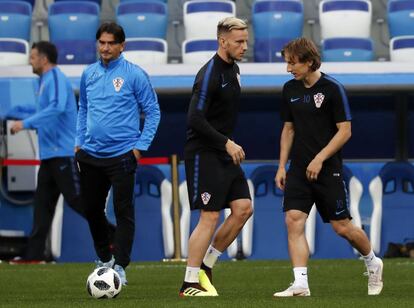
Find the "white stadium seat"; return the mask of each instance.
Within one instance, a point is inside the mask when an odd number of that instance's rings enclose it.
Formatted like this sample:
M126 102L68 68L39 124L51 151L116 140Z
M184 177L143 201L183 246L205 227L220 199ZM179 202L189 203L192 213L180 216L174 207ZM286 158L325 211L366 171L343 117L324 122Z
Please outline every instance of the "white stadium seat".
M135 64L141 65L146 64L167 64L167 43L164 39L150 38L134 38L132 39L126 39L125 49L123 52L125 58L129 61Z
M394 62L414 62L414 36L399 36L391 39L390 44L390 60Z
M182 44L182 58L184 64L203 64L213 57L217 50L218 44L217 39L197 39L193 40L185 40Z
M188 1L184 3L183 12L183 16L185 32L185 39L207 38L212 39L216 38L216 31L218 22L225 17L235 16L235 12L236 10L234 2L225 0L196 0L192 1Z
M29 47L28 42L22 39L12 38L0 38L0 66L21 65L29 65Z
M321 29L321 40L336 37L352 37L369 38L370 34L372 11L372 6L370 1L366 0L324 0L319 3L319 17Z

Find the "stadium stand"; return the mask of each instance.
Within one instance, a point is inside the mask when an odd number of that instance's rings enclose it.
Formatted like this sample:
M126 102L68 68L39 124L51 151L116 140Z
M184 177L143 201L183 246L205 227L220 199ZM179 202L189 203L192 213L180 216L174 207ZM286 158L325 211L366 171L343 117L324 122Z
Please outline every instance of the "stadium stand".
M150 38L129 38L131 39L126 39L125 46L123 53L124 57L131 62L139 65L148 64L167 64L167 43L164 39Z
M392 38L390 42L390 60L394 62L413 62L414 60L414 35L410 36L400 36Z
M100 9L98 4L90 1L64 1L52 3L49 7L48 25L49 29L50 39L57 47L58 51L58 64L89 64L96 61L96 41L95 36L99 23L99 17Z
M388 25L389 29L390 37L391 38L398 36L414 35L414 0L389 0L387 8Z
M331 61L343 62L370 61L374 60L374 53L373 42L371 39L363 38L346 38L341 37L337 38L331 38L323 40L322 45L322 60L324 61L333 62Z
M217 24L221 19L226 17L235 16L236 12L236 7L234 2L225 0L196 0L192 1L185 1L183 9L183 19L185 31L185 40L194 39L215 39L217 36L216 32Z
M28 42L24 40L20 39L4 38L0 38L0 66L19 65L29 65L29 49Z
M254 33L254 58L255 62L279 62L283 61L280 51L285 44L292 39L302 36L304 15L302 2L295 0L258 0L253 3L252 12L252 22Z
M158 1L135 1L133 2L123 2L118 5L116 9L116 20L124 29L127 38L134 38L145 37L165 39L166 38L166 34L168 22L168 13L167 6L165 3Z
M414 237L414 225L411 218L414 217L414 166L407 162L389 162L380 170L379 175L372 180L369 185L369 190L373 204L373 211L371 221L370 237L373 249L379 256L383 256L389 243L402 243L408 239L412 240Z
M340 37L354 37L369 38L370 34L372 14L372 6L370 1L366 0L324 0L319 3L319 18L321 30L321 39Z
M209 60L216 52L218 47L218 43L216 39L195 39L193 40L185 40L182 44L182 58L184 64L203 64Z
M0 37L5 38L17 38L25 40L30 41L31 28L32 18L32 7L29 2L19 1L0 1Z

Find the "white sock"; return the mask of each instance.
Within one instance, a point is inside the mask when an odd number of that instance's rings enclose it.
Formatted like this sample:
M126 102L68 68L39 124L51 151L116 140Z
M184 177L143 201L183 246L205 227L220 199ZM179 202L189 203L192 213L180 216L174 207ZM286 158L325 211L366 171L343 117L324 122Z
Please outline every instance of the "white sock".
M294 285L298 287L307 288L308 288L308 282L307 267L294 267L293 269L295 281L294 280Z
M373 267L378 264L375 254L372 249L368 255L364 256L362 256L363 259L367 268L369 269Z
M203 260L203 262L207 267L212 268L215 264L218 258L221 256L222 252L221 252L216 249L211 245L210 245Z
M185 277L184 281L190 283L199 283L199 275L200 267L191 267L187 266L186 268Z

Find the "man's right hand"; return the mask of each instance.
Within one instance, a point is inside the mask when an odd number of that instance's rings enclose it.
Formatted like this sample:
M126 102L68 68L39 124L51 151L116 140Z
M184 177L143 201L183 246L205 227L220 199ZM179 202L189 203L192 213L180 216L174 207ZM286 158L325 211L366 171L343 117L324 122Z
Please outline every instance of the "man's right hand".
M231 140L229 138L225 145L226 150L228 154L232 157L234 164L239 165L245 158L245 154L243 148Z
M278 188L282 190L286 189L285 188L286 180L286 172L285 168L281 168L279 167L275 176L275 183Z
M80 147L79 146L75 146L74 152L77 153L80 149Z

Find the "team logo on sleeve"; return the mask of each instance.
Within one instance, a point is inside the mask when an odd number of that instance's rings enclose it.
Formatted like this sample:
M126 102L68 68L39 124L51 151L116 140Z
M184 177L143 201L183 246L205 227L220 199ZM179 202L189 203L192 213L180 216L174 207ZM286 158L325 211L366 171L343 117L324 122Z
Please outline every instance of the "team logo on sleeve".
M315 105L317 108L320 108L324 100L325 96L321 93L318 93L314 95L314 99Z
M211 197L211 194L207 193L209 192L205 192L201 194L201 198L204 205L207 205Z
M122 86L124 82L124 80L120 77L116 77L118 78L113 79L113 85L114 87L116 92L119 92L122 87Z

